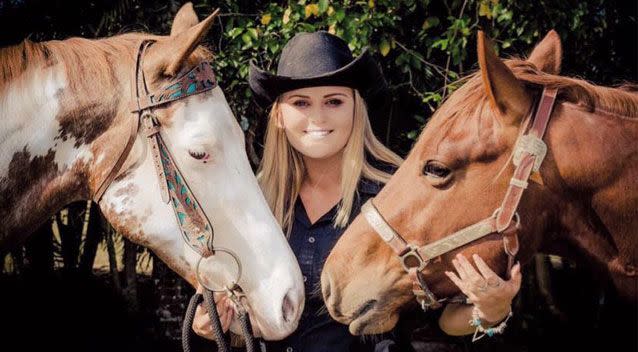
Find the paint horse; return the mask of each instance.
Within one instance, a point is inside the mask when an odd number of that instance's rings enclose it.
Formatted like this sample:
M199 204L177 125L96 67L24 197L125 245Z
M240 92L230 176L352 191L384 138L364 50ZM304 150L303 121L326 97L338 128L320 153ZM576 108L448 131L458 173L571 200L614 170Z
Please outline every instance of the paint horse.
M322 276L322 290L329 312L336 320L349 325L352 333L377 333L390 330L396 323L399 311L414 300L412 271L422 278L416 294L422 294L426 286L434 298L452 297L460 292L443 273L454 270L451 261L456 254L478 254L498 273L504 274L510 257L518 252L516 259L526 262L539 250L552 252L555 247L563 255L584 255L594 270L601 270L610 276L620 295L635 304L637 300L638 228L638 94L630 87L612 88L596 86L579 79L559 76L562 52L560 40L552 30L535 48L527 60L501 60L494 52L490 41L480 32L478 38L479 72L470 76L434 114L403 164L369 206L375 208L356 218L340 239L327 259ZM518 159L515 147L532 132L547 129L532 140ZM527 172L537 166L537 170L529 179L517 176L524 166ZM513 213L509 193L520 194ZM397 249L405 252L403 262L396 257ZM558 93L551 111L552 93ZM501 226L498 220L507 212ZM542 143L546 146L544 160ZM483 236L472 239L477 232Z
M212 75L212 53L199 44L213 23L214 14L199 23L191 4L187 4L177 13L169 36L132 33L96 40L77 38L39 43L26 40L17 46L0 49L0 146L0 248L5 249L18 244L56 211L70 202L83 199L99 199L99 205L109 222L127 238L152 250L174 270L195 286L196 282L195 266L200 257L182 238L172 204L162 200L162 180L157 175L149 136L136 128L138 115L131 106L141 83L134 77L141 72L144 77L144 88L151 92L160 91L185 74L207 68ZM211 81L206 82L206 91L151 108L164 147L184 177L172 186L181 188L186 182L215 230L214 245L232 250L240 261L242 273L238 283L244 292L251 318L266 339L281 339L295 330L303 308L304 296L302 276L296 260L278 224L272 215L256 181L245 152L243 134L220 88ZM222 285L237 276L237 263L227 255L215 255L202 262L200 275L210 283ZM112 180L106 180L131 136L130 151ZM154 41L142 54L143 61L138 60L140 44L144 41ZM185 94L191 93L191 87L184 86Z

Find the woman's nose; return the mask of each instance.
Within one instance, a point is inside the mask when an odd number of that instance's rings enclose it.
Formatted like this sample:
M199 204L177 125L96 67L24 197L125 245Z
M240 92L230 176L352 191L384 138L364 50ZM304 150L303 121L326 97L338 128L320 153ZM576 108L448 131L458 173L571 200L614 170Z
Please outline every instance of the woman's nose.
M322 109L314 109L309 116L309 120L315 123L321 123L325 121L326 119L326 112Z

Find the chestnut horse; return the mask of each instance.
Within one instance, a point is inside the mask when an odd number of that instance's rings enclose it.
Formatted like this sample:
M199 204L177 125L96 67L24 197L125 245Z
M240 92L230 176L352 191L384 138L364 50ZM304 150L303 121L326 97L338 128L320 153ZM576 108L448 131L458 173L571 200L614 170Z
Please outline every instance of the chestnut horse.
M558 76L562 57L560 39L552 30L533 51L527 60L502 60L495 54L489 40L480 31L478 43L479 72L470 76L434 114L403 164L373 201L381 222L409 244L421 246L434 242L480 221L495 218L511 183L525 191L518 207L519 226L514 231L520 241L518 257L524 264L538 250L550 250L554 245L566 248L569 254L584 254L593 265L609 274L621 295L635 303L637 282L635 267L638 257L638 95L628 89L596 86L579 79ZM390 330L397 322L399 310L414 300L412 280L406 273L395 253L373 229L361 214L356 218L337 243L327 260L322 275L322 289L328 310L335 319L350 326L351 334L378 333ZM487 231L485 236L431 257L422 271L422 277L432 293L439 297L450 297L460 292L444 274L445 270L454 270L450 260L459 252L467 256L477 253L498 273L505 273L509 256L505 254L503 234ZM539 170L526 182L514 178L513 148L532 124L532 114L544 88L559 90L544 138L548 150Z
M5 250L20 243L52 214L70 202L83 199L95 199L110 223L127 238L152 250L174 270L195 286L196 282L195 266L200 256L184 240L171 204L162 199L162 183L155 169L150 135L134 129L138 113L132 113L132 103L137 95L132 87L141 87L135 73L143 72L147 90L154 92L173 86L176 79L205 66L211 78L212 53L199 44L213 23L214 14L200 22L190 2L178 11L169 36L134 33L96 40L77 38L39 43L26 40L17 46L0 49L0 204L0 249ZM236 254L243 270L238 283L244 291L253 322L267 339L281 339L295 330L303 308L304 296L302 276L295 257L261 193L245 153L244 136L220 88L213 79L194 95L189 85L186 97L151 108L159 127L157 131L203 210L215 230L214 246L227 248ZM229 284L238 274L237 264L229 256L215 255L201 265L201 276L218 285ZM108 181L110 173L130 138L133 144L116 177ZM155 42L139 55L141 44L148 40ZM186 197L187 205L194 201Z

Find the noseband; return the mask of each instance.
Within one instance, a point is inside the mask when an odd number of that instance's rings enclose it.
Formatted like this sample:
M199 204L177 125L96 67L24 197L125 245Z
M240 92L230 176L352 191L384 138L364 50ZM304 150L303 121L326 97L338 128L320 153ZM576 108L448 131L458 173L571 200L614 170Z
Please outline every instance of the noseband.
M173 210L183 239L200 256L195 268L197 281L206 289L203 296L199 294L194 295L189 306L183 328L183 345L185 351L190 351L190 328L196 306L204 299L214 326L220 352L229 350L224 338L212 292L225 292L235 305L237 309L248 351L252 351L254 347L247 313L241 301L243 294L237 284L241 276L242 270L239 257L229 249L213 246L214 230L209 219L176 164L160 133L161 126L152 109L195 95L209 91L218 86L211 63L204 61L199 63L189 71L175 78L169 85L157 92L149 92L143 69L144 52L156 41L152 40L144 40L139 44L132 82L132 91L134 95L131 102L130 110L134 115L128 140L118 159L98 188L93 200L98 203L111 182L115 179L131 150L141 125L142 131L147 139L160 188L160 194L164 203L168 203ZM229 285L219 288L209 288L201 279L199 271L202 260L220 252L230 255L238 266L237 278Z
M410 276L413 282L413 293L423 310L440 308L446 299L438 299L427 286L425 278L422 272L431 260L451 251L491 234L498 234L502 236L505 253L508 255L508 274L510 271L519 249L518 232L520 225L520 217L517 212L524 191L527 187L529 178L532 172L538 172L548 149L542 139L545 133L557 95L557 88L545 88L538 105L532 126L525 135L520 138L514 150L512 162L516 168L510 182L505 196L500 207L496 209L491 216L429 244L419 247L409 243L390 226L373 203L373 199L368 200L362 207L361 211L365 218L375 231L393 250L398 256L404 269Z

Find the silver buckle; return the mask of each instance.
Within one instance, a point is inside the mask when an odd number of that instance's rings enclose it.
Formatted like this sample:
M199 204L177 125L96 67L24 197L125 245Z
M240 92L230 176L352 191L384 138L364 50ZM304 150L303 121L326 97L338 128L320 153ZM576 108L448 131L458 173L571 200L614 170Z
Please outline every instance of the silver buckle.
M529 154L535 157L534 162L533 168L533 172L538 172L547 152L547 147L543 140L532 135L528 134L521 137L516 146L513 157L513 164L517 167L519 165L523 157L523 153Z
M410 269L414 268L418 271L422 271L426 267L429 262L424 260L417 251L417 247L413 245L408 245L409 251L400 256L402 266L407 273ZM406 260L412 257L414 257L417 261L419 263L418 266L412 266L408 267L406 264Z

